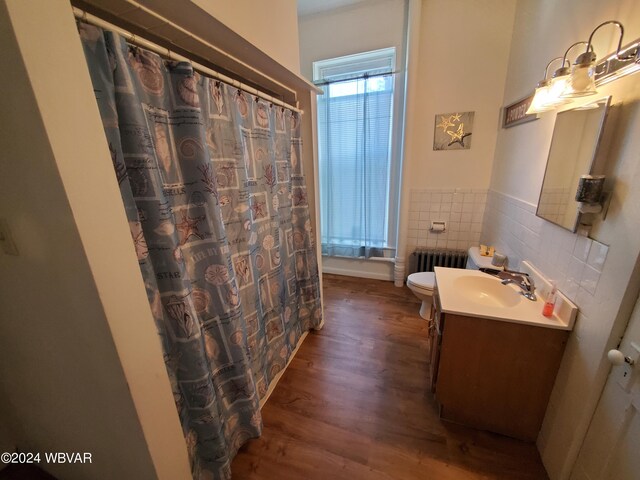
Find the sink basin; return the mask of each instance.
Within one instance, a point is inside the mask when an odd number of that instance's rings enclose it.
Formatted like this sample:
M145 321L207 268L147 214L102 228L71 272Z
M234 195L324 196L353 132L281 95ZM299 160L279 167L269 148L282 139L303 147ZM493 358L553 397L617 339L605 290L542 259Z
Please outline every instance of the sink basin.
M572 330L577 312L577 307L559 291L555 311L553 317L546 317L542 315L544 303L543 296L544 291L550 288L550 284L544 278L530 263L523 261L520 270L529 274L542 289L535 302L524 298L519 287L513 284L502 285L500 279L477 270L439 267L435 267L435 277L440 309L443 313L508 322L555 329Z
M453 283L456 293L480 305L492 307L513 307L519 304L522 300L522 296L510 286L502 285L499 279L487 276L477 276L462 276L455 279Z

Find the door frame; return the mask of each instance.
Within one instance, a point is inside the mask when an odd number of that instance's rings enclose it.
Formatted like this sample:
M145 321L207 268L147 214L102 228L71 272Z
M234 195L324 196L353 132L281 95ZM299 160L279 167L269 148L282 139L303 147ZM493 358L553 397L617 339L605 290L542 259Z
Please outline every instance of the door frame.
M599 390L599 394L595 402L589 406L589 421L585 423L585 427L583 431L577 432L582 440L573 460L572 465L567 478L572 477L589 431L611 372L612 366L607 357L608 351L619 347L628 328L634 308L640 300L640 255L637 256L636 262L615 319L610 332L606 347L602 355L601 366L597 381Z

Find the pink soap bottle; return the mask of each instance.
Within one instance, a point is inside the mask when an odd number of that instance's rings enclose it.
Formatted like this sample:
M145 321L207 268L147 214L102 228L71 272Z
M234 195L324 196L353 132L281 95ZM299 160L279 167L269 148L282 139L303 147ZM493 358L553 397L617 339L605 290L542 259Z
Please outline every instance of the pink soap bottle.
M542 313L546 317L552 317L554 312L555 303L556 303L557 292L557 288L555 283L551 281L551 288L546 298Z

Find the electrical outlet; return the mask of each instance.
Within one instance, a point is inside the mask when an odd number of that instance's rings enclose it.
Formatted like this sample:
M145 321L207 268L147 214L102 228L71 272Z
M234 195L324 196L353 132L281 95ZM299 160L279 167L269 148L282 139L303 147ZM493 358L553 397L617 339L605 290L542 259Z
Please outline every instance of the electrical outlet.
M5 218L0 218L0 244L5 254L18 256L19 254L17 248L13 239L7 222Z

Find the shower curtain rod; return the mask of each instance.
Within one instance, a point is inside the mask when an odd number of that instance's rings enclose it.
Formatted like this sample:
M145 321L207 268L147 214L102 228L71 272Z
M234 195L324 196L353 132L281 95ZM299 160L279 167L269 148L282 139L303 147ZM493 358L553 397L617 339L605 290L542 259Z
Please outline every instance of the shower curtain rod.
M224 82L251 94L255 95L274 104L291 110L302 115L304 111L296 107L227 76L189 59L155 43L143 38L87 12L77 7L73 7L74 16L78 19L101 28L114 31L125 37L129 43L145 48L161 56L174 61L189 63L195 70Z

